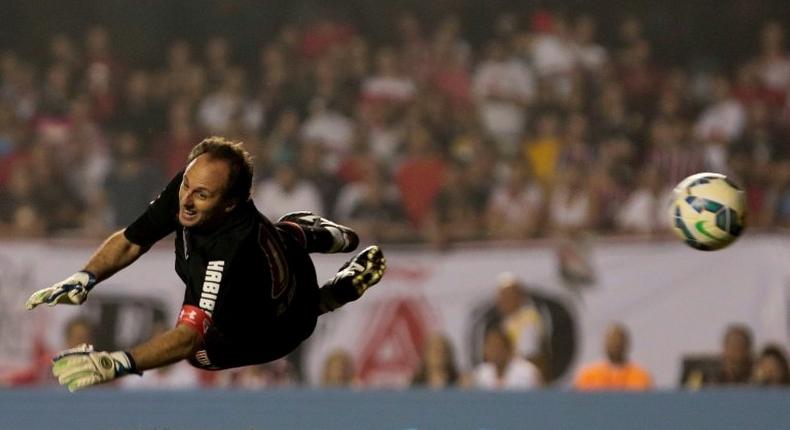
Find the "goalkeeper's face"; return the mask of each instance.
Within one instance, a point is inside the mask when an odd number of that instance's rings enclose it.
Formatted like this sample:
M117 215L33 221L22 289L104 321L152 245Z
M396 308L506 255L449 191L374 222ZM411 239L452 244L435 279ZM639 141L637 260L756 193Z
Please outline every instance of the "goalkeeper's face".
M179 191L179 203L178 220L181 225L188 228L203 227L214 224L235 207L234 202L226 198L224 192L229 181L230 169L228 163L222 160L214 159L205 153L192 161L186 168Z

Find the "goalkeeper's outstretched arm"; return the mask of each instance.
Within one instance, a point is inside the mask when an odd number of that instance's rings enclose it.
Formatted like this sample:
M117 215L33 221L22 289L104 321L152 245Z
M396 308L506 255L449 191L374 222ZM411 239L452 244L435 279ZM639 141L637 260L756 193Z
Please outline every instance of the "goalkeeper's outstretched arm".
M119 230L108 237L96 251L85 266L84 271L91 273L96 277L96 283L108 278L117 272L131 264L149 249L133 243L126 238L124 234L124 230Z
M135 261L150 248L134 244L125 237L124 230L120 230L108 237L96 251L85 266L83 270L52 286L39 290L32 294L26 303L27 309L32 309L41 304L45 303L51 306L58 304L81 304L87 299L87 295L98 282L108 278L120 270L131 264Z

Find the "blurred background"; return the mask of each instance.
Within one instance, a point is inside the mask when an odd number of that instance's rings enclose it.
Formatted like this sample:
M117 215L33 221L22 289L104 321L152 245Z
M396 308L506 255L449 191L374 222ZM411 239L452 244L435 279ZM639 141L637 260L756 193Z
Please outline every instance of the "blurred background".
M265 388L310 386L370 388L591 389L695 389L710 385L787 385L790 320L790 70L790 5L783 0L617 1L292 1L210 0L67 2L0 2L0 306L0 383L9 386L49 386L49 358L54 351L90 340L100 348L124 348L174 324L184 289L174 274L171 239L165 240L136 264L98 288L83 308L22 310L28 294L78 270L102 238L134 220L174 174L183 168L189 149L207 135L241 140L256 159L254 202L272 220L292 210L312 210L357 229L364 241L383 244L391 269L383 282L358 302L323 318L311 340L285 360L232 371L208 373L179 365L119 381L117 388L190 389L200 387ZM747 191L749 210L747 236L725 251L706 253L691 250L668 234L667 194L680 179L700 171L724 172ZM318 257L319 276L330 276L343 260Z

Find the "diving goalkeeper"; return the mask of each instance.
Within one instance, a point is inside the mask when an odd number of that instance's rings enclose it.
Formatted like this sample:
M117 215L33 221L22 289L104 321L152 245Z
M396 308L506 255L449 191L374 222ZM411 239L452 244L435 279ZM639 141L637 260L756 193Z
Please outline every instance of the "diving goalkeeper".
M72 391L187 359L192 365L203 369L216 370L268 362L286 355L312 334L318 316L357 299L383 276L386 266L383 254L377 245L368 247L349 260L332 279L319 288L309 253L352 252L360 241L353 230L309 212L298 212L285 215L274 224L257 210L250 198L253 171L250 156L239 144L215 136L198 143L190 152L185 170L175 176L162 192L132 224L108 237L81 270L65 280L31 295L25 306L30 310L41 304L82 304L96 285L135 261L155 243L175 231L176 272L186 285L183 305L174 328L126 351L96 352L91 345L84 345L61 352L53 360L53 372L60 382Z

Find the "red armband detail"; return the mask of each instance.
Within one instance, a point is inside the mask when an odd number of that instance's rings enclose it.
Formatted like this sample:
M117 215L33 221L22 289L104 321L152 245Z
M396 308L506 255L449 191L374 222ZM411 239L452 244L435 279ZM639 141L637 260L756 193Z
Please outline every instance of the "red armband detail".
M208 329L212 324L212 318L206 311L198 307L190 305L183 305L179 315L177 325L185 325L197 331L201 335L201 341Z

